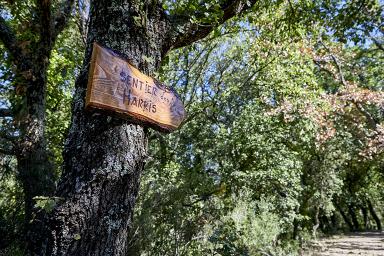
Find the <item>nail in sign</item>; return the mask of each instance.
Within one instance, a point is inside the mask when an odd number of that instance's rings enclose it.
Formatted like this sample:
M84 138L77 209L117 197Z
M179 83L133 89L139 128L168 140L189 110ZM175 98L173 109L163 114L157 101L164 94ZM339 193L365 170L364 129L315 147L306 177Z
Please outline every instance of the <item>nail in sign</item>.
M142 73L113 51L102 47L94 42L87 89L86 102L86 108L91 108L102 109L115 112L120 116L130 117L161 131L171 132L177 129L185 117L185 112L183 104L175 91L171 88L164 85L152 78Z

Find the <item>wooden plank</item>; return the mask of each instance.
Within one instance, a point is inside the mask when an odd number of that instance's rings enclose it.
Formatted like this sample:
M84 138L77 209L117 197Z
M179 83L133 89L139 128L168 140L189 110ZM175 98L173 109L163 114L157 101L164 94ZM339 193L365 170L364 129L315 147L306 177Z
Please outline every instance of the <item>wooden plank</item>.
M119 117L124 117L133 119L161 131L171 132L177 129L185 117L185 112L184 107L178 95L173 89L142 73L128 62L128 61L113 51L102 47L98 44L94 42L89 74L86 98L86 109L100 109L115 113Z

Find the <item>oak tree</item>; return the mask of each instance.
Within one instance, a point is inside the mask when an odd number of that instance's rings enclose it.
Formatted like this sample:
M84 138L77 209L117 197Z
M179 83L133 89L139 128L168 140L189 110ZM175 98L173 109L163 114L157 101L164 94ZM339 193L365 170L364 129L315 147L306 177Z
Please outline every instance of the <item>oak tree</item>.
M101 114L85 111L85 96L92 45L93 41L120 52L135 66L150 77L155 75L168 51L185 46L205 37L219 24L251 8L255 1L220 1L200 7L197 1L182 1L172 6L172 1L164 4L171 4L167 11L159 1L105 1L92 1L90 8L90 20L83 68L76 82L72 113L72 122L63 155L64 163L63 172L56 193L57 205L50 215L45 230L41 231L40 237L31 241L30 248L37 255L125 255L127 248L127 236L130 228L132 215L138 191L141 172L148 157L147 150L148 129L140 124ZM182 8L183 12L178 9L179 5L188 4L189 8Z

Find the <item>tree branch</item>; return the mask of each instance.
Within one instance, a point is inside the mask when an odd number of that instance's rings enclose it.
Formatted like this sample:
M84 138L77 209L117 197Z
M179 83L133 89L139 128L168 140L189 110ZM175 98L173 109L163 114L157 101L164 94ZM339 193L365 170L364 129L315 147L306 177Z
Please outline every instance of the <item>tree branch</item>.
M79 29L82 40L84 47L86 46L87 36L89 21L89 16L85 10L87 8L84 6L88 5L89 7L89 2L85 3L85 1L81 2L81 0L77 1L76 2L75 7L76 13L75 18L75 22L77 26Z
M376 38L372 37L369 38L374 42L375 46L376 44L376 47L382 51L384 51L384 47L382 43L379 42Z
M12 111L10 109L6 109L2 108L0 110L0 117L12 117L13 115L12 116Z
M63 0L63 1L57 12L54 17L54 27L52 35L53 41L56 39L59 34L60 34L67 24L70 18L72 9L73 8L74 0Z
M15 143L18 138L18 136L10 135L5 131L4 130L0 130L0 138L12 143Z
M364 115L364 116L367 120L368 124L371 129L376 130L377 124L378 123L375 119L362 105L355 101L352 101L353 103L356 107L359 112Z
M173 32L182 30L184 32L177 32L171 37L173 38L172 49L180 48L191 44L207 36L214 28L235 16L242 13L250 8L255 4L256 0L251 0L249 5L246 4L245 1L238 0L234 1L227 1L222 6L223 15L218 21L214 23L204 24L199 24L191 21L190 16L186 16L176 15L171 18Z
M0 148L0 154L7 155L14 155L16 154L13 149L8 149Z
M9 26L4 18L0 16L0 40L3 44L6 49L11 55L15 60L20 60L24 58L24 57L21 50L19 46L19 43L14 32L10 26Z
M343 86L344 85L346 88L348 85L344 77L344 76L341 65L338 60L335 56L322 40L320 40L320 42L323 46L328 52L333 61L336 66L338 73L339 79Z
M51 48L52 38L51 7L51 1L49 0L38 0L37 3L37 13L39 14L40 32L40 42L44 44L43 48ZM45 44L49 43L46 46Z
M221 188L217 189L213 191L209 192L199 196L200 197L195 200L189 203L182 203L182 206L187 207L191 207L195 204L202 201L205 201L211 198L211 196L212 196L217 193L220 192Z
M378 49L379 50L384 51L384 48L383 43L382 43L376 38L369 33L370 32L366 30L361 28L357 28L357 30L363 32L367 38L368 38L375 44ZM384 33L384 31L382 31L379 29L381 33Z

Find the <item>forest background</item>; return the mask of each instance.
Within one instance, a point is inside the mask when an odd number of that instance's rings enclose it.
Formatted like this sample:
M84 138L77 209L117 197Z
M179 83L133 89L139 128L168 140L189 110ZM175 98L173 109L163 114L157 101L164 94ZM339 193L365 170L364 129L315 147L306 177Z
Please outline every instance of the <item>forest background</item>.
M176 89L185 105L187 116L180 129L168 135L151 130L149 138L149 156L143 173L131 231L128 237L130 255L296 255L310 239L337 232L377 229L381 231L384 212L384 86L383 57L384 51L383 2L374 0L360 1L285 1L256 2L251 9L215 28L205 39L171 52L164 59L156 78ZM0 251L10 255L24 255L23 238L26 222L34 218L34 211L28 212L28 203L37 212L49 212L55 205L55 198L36 193L29 201L18 159L19 135L23 133L22 126L25 103L25 89L20 84L20 79L27 79L31 74L16 75L14 61L3 38L5 33L2 25L0 31L0 120ZM43 181L56 183L61 173L62 153L71 119L71 106L75 80L79 75L86 45L89 2L74 1L66 26L54 42L47 66L47 85L45 134L49 153L48 157L54 165L52 179ZM34 1L0 1L0 23L11 27L23 43L20 47L21 52L37 42L30 20L38 4ZM170 14L219 9L221 1L162 1L163 7ZM205 17L196 17L193 22L203 25L213 14L207 11ZM141 56L146 63L154 61L151 56ZM146 21L137 17L134 21L140 25Z

